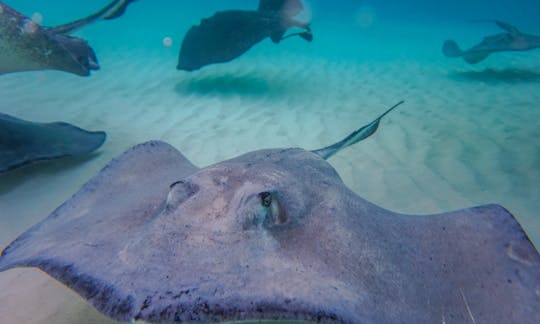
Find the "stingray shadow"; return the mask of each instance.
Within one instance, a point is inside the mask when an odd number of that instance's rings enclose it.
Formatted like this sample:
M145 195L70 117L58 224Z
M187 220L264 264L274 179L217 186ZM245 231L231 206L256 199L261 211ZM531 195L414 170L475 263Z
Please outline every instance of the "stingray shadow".
M522 69L504 69L500 70L494 69L487 69L480 71L470 71L454 72L449 75L453 78L463 80L477 81L488 82L501 82L514 83L518 82L527 83L540 82L540 72Z
M68 169L77 167L89 162L101 154L98 152L94 152L83 156L73 157L66 157L58 159L38 161L26 164L22 166L12 170L0 173L0 197L18 186L35 177L52 176L67 170Z
M281 76L267 76L259 74L243 74L225 73L223 74L190 75L185 78L175 85L175 91L179 94L184 95L225 96L262 97L272 97L289 96L294 92L299 89L299 84L296 82Z

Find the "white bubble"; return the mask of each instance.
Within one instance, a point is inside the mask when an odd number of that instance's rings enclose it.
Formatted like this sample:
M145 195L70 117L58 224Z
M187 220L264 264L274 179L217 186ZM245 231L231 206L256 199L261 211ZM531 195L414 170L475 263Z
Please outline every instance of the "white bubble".
M43 22L43 15L40 13L39 12L35 12L32 16L32 21L39 25Z
M375 9L370 6L366 5L364 5L359 8L356 13L356 21L359 26L364 29L369 27L373 25L376 19L376 14Z
M168 37L164 37L162 42L163 44L163 46L167 47L171 47L173 43L173 42L172 38L167 36Z

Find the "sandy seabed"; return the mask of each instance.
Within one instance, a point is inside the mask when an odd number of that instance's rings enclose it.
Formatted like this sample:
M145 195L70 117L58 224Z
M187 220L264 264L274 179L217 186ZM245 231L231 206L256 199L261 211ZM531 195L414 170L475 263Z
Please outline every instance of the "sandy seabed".
M4 247L29 227L45 217L74 193L113 158L133 145L152 139L165 140L180 150L195 164L202 167L252 150L275 147L298 147L314 149L333 143L369 121L403 98L406 102L383 120L379 130L373 137L341 152L329 160L349 187L366 199L396 212L420 214L438 213L486 203L499 203L513 213L536 245L540 246L540 92L539 53L503 54L490 58L488 63L475 67L441 57L414 59L406 55L381 61L329 58L281 52L267 42L248 55L229 64L218 65L190 74L175 71L175 55L168 48L161 51L100 51L102 69L88 79L57 72L35 72L6 75L0 77L0 112L39 122L66 121L87 129L108 131L108 139L104 146L91 156L36 164L0 176L0 246ZM38 270L17 268L0 274L0 323L104 323L108 321L77 295Z

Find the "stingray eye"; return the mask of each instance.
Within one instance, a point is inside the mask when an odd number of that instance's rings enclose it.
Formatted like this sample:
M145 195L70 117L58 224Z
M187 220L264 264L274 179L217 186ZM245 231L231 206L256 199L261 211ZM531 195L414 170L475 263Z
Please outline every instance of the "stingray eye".
M263 192L258 194L261 199L261 202L262 206L267 208L271 206L272 202L272 194L268 192Z
M287 216L279 201L279 195L273 191L264 191L249 196L249 198L245 200L246 204L245 205L246 209L239 215L243 215L243 228L248 229L253 227L260 228L261 226L268 229L274 226L283 224L287 222Z
M261 205L264 207L265 211L264 223L268 225L272 225L281 224L285 223L287 221L287 217L282 208L277 197L276 193L266 192L260 192L259 195L261 201Z

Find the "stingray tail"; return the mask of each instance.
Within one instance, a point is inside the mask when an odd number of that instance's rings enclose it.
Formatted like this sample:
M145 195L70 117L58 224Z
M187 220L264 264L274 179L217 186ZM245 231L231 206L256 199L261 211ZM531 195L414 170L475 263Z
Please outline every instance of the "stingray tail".
M329 146L325 147L321 149L310 151L322 157L323 159L327 159L341 150L358 142L367 138L375 133L378 128L381 119L390 112L400 105L405 102L402 100L390 108L370 123L360 128L352 133L344 139L340 141Z
M103 19L108 20L112 20L117 18L123 15L125 12L129 4L137 0L123 0L118 6L106 14L103 18Z
M54 27L47 28L47 30L53 33L60 34L64 34L71 33L92 23L102 19L106 19L108 20L117 18L121 16L126 10L127 6L131 3L137 0L115 0L110 3L99 11L84 18L65 24Z
M442 49L443 54L448 57L459 57L463 55L464 53L459 47L457 43L452 40L448 40L444 42Z

